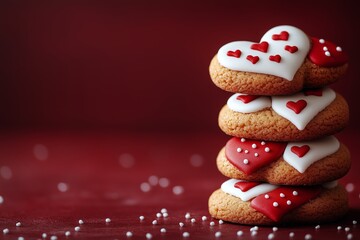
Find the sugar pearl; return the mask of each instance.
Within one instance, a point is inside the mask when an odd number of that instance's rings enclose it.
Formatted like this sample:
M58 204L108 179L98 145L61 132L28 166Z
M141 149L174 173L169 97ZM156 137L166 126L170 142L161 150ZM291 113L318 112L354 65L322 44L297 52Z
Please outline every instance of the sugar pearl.
M243 150L241 148L237 148L237 152L241 153L240 152Z
M191 220L191 223L195 223L196 221L195 217L194 219L193 217Z
M275 232L279 230L278 229L277 227L273 227L272 229L274 233Z
M252 148L255 149L257 148L257 145L256 144L252 144Z
M207 217L206 216L202 216L202 221L206 221L207 219Z
M247 165L249 162L249 160L248 159L244 159L243 162L243 163Z
M280 192L280 197L283 198L285 197L285 194L281 193Z
M153 220L152 223L153 225L157 225L158 224L157 220Z
M305 236L305 240L309 240L312 239L312 235L310 234L306 234Z
M162 208L160 212L163 213L167 213L167 209L166 208Z
M345 231L348 232L350 231L350 228L349 227L345 227Z
M160 231L162 233L166 233L166 229L165 228L161 228Z
M189 237L190 236L189 232L184 232L183 235L183 237Z
M78 222L80 225L84 224L84 221L80 219Z
M286 203L288 204L286 205L291 205L293 203L289 200L288 199Z
M8 228L4 228L6 229L3 229L3 234L8 234L9 233L9 229Z
M280 206L279 205L277 202L273 202L273 206L276 207Z
M111 219L110 218L106 218L105 221L106 223L110 223L111 221Z
M161 213L157 213L156 216L158 218L159 218L163 215Z
M331 57L331 53L329 51L325 51L325 55L329 57L330 55Z
M42 233L42 238L46 238L47 236L47 234L46 233Z
M358 221L354 220L352 221L353 225L356 225L358 223L356 222Z
M77 232L80 231L80 227L78 226L77 226L73 229Z
M243 231L239 230L238 232L237 230L237 236L242 236L243 235Z
M268 239L274 239L275 236L274 233L270 233L268 236Z
M133 233L129 231L127 232L126 233L126 237L132 237L133 235Z
M145 217L144 216L140 216L139 218L141 221L144 220Z
M347 233L347 239L352 239L353 238L353 234L349 233L348 235Z
M257 153L255 153L254 156L257 157L260 155Z
M165 212L162 214L164 218L167 218L168 217L168 213L166 212Z
M17 222L16 225L16 227L20 227L21 226L21 222Z
M150 233L146 233L146 239L152 239L152 234Z
M320 229L320 225L316 225L315 228L316 229Z
M215 224L214 220L213 222L212 220L210 223L210 226L214 226Z
M323 48L324 51L328 51L328 49L325 45Z
M341 52L342 50L342 48L338 46L337 48L336 46L336 51Z
M342 228L343 227L339 226L338 225L337 230L341 230Z
M185 216L186 219L190 219L191 217L190 213L186 213Z
M50 240L57 240L58 239L57 236L54 235L50 237Z
M295 197L296 195L297 197L298 193L297 191L293 191L292 195L293 194Z
M319 42L323 44L324 42L325 44L325 40L323 39L319 39Z
M241 138L241 142L245 142L246 141L245 138Z
M267 199L271 198L270 197L268 194L266 194L263 196Z
M71 235L71 232L70 231L66 231L65 234L66 238L67 237Z
M223 220L220 219L219 222L219 224L223 224L224 223Z
M270 152L270 148L268 147L267 146L264 150L266 151L264 152Z
M184 226L184 223L183 222L179 222L179 226L182 227Z
M244 151L246 154L250 152L247 150Z
M294 232L290 232L289 235L290 238L292 238L296 235L295 234Z
M263 141L262 140L261 145L265 145L265 142Z
M221 237L221 231L220 233L219 231L215 233L215 237L218 237L216 238Z

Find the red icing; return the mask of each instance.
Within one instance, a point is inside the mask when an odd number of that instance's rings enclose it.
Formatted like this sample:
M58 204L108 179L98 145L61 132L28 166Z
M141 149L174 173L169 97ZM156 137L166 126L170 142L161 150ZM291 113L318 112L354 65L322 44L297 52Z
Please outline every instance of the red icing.
M227 52L227 56L236 57L236 58L240 58L241 54L241 51L237 49L236 51L229 51Z
M241 171L248 175L267 165L280 158L284 151L287 144L279 142L266 142L265 145L261 145L261 141L253 140L246 140L242 143L240 138L232 137L227 143L225 147L225 154L228 161L237 168ZM267 147L271 150L266 153L265 148ZM248 160L248 164L243 163L246 158ZM241 148L241 152L237 152L238 148ZM254 144L256 144L256 148L251 147ZM246 149L249 153L244 153ZM259 153L256 158L255 153Z
M281 56L279 55L271 55L270 57L269 55L269 60L272 61L279 63L280 63L281 59Z
M267 44L269 43L265 41L260 43L255 43L251 45L251 49L260 51L266 53L268 49L269 44Z
M305 96L313 95L316 96L320 96L321 98L322 94L322 91L323 93L322 89L309 89L304 91Z
M308 55L308 58L315 64L324 67L331 67L340 66L344 64L348 61L348 57L347 54L342 51L337 51L336 49L338 46L331 42L327 41L323 42L325 43L320 43L319 39L317 38L311 37L312 43L312 47ZM330 56L326 56L325 54L324 47L325 47L329 50Z
M288 40L289 34L287 31L283 31L281 32L279 33L281 34L273 34L272 37L273 40L284 40L284 41Z
M287 45L285 46L285 50L291 52L289 53L294 53L298 51L298 47L297 46L293 46Z
M265 194L262 194L258 196L251 201L251 207L267 216L272 220L276 222L280 220L284 215L288 213L292 210L297 208L313 199L319 195L322 189L322 188L318 186L313 187L307 186L309 187L280 187ZM297 194L295 197L292 193L296 190ZM274 202L278 203L277 207L273 206ZM284 197L279 196L281 193L285 195ZM266 194L270 197L265 199ZM288 201L292 201L289 206Z
M246 104L258 98L260 96L250 95L240 95L235 99L239 100L243 101L242 102Z
M254 187L262 183L258 182L244 182L238 181L240 182L235 183L234 187L238 188L243 192L245 192Z
M248 55L246 58L248 60L254 64L255 64L259 61L259 57L257 56Z
M292 110L297 114L298 114L307 106L307 102L304 100L298 100L297 102L289 101L287 102L286 107Z
M304 146L293 146L291 147L291 151L295 154L300 158L301 158L305 155L307 154L310 149L311 148L307 145L302 145Z

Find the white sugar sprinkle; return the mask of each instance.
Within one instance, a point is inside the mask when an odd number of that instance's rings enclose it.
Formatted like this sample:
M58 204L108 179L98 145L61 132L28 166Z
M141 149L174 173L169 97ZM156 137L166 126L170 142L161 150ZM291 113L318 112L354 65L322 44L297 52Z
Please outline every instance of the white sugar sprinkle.
M151 187L149 183L145 182L144 182L140 184L140 188L142 192L149 192L151 189Z
M215 233L215 237L219 238L220 236L221 238L221 234L222 235L220 231L218 231Z
M132 237L133 235L134 234L130 231L127 231L126 233L126 237Z
M163 188L165 188L169 186L170 184L170 182L168 178L160 178L159 181L159 186Z
M150 233L146 233L146 238L148 239L152 239L152 234Z
M66 238L67 237L71 235L71 232L70 231L66 231L65 234Z
M337 230L341 230L342 228L343 227L339 226L338 225Z
M268 147L267 146L264 150L266 151L264 152L270 152L270 148Z
M111 219L110 218L106 218L105 221L106 223L110 223L111 221Z
M331 57L331 53L329 51L325 51L325 55L329 57L330 55Z
M249 162L249 160L248 159L244 159L243 162L246 166Z
M348 235L347 233L347 239L352 239L353 238L353 234L349 233Z
M152 223L153 225L157 225L158 224L157 220L153 220Z
M155 186L158 184L159 178L157 176L153 175L151 176L149 176L148 181L150 185Z
M296 195L297 197L298 193L297 191L293 191L292 195L293 194L295 197Z
M237 230L237 236L242 236L243 235L243 231L239 230L238 232Z
M257 153L255 153L254 156L257 157L260 155Z
M191 217L190 213L186 213L185 216L186 219L190 219Z
M242 150L241 148L237 148L237 150L236 151L240 153Z
M241 138L241 142L245 142L246 141L245 138Z
M320 225L316 225L315 228L316 229L320 229Z
M21 222L17 222L16 225L16 227L20 227L22 225Z
M251 236L256 236L258 232L256 231L252 231L251 234Z
M295 234L294 232L290 232L289 235L290 238L292 238L296 235Z
M191 223L195 223L196 221L195 217L194 219L193 217L191 220Z
M266 144L263 140L261 143L261 145L265 145Z
M224 223L224 221L220 219L219 221L218 221L220 225Z
M207 219L207 217L206 216L202 216L202 221L206 221Z
M164 218L167 218L168 217L168 213L166 212L165 212L162 214Z
M273 227L272 230L274 232L278 231L278 228L277 227Z
M84 222L81 218L78 222L80 225L84 224Z
M188 237L190 236L189 232L183 232L183 237L187 238Z
M166 233L166 229L165 228L161 228L160 231L162 233Z
M214 226L215 224L214 220L213 222L212 220L209 224L211 225L209 226Z
M157 213L156 216L158 218L159 218L163 215L161 213Z
M9 233L9 229L8 228L4 228L6 229L3 229L3 234L8 234Z
M184 223L183 222L179 222L179 226L182 227L184 226Z
M306 234L305 236L305 240L309 240L312 239L312 235L310 234Z
M350 231L350 228L349 227L345 227L345 231L348 232Z
M325 44L325 40L323 39L319 39L319 42L323 44L324 42Z
M325 45L323 48L323 51L328 51L328 49Z
M267 199L271 198L270 197L268 194L266 194L263 196Z
M176 195L180 195L184 192L184 188L181 186L174 186L173 189L172 188L174 194Z
M50 240L57 240L57 236L54 235L50 237Z
M284 193L280 193L280 197L283 198L285 197L285 194Z
M279 205L277 202L273 202L273 206L276 207L280 206Z
M0 203L1 205L4 201L4 198L0 195Z
M25 238L21 236L17 238L19 239L17 240L25 240Z
M167 209L166 208L162 208L160 212L163 213L167 213Z
M274 233L270 233L268 236L268 239L274 239L275 235Z
M73 229L78 232L79 230L80 232L80 227L78 226L77 226Z
M42 238L46 238L47 236L47 234L46 233L42 233Z
M336 46L336 51L341 52L342 50L342 48L338 46L337 48Z
M139 218L141 221L145 219L145 217L144 216L140 216Z
M246 154L250 152L247 150L244 151Z
M256 144L252 144L252 148L255 149L257 148L257 145Z
M288 204L286 205L291 205L293 203L289 200L288 199L286 203Z
M352 221L353 225L356 225L358 223L356 222L358 221L354 220Z
M259 230L259 227L257 226L253 226L255 227L250 228L250 231L255 231Z

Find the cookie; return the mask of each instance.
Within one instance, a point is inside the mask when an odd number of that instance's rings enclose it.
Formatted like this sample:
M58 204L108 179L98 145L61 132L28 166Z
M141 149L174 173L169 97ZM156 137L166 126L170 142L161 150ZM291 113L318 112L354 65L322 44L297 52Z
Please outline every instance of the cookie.
M225 176L230 178L251 181L267 182L272 184L285 185L314 185L332 181L343 177L349 170L351 166L350 154L346 146L342 144L333 136L323 138L310 141L298 142L269 142L239 138L234 137L229 140L224 148L221 149L217 157L217 166L219 171Z
M241 137L252 139L270 141L298 141L309 140L326 136L332 135L342 130L348 124L349 118L349 108L347 103L341 95L336 93L332 89L327 88L306 90L287 96L274 96L270 97L238 94L231 96L224 107L220 111L218 119L219 126L223 132L230 136Z
M331 42L320 39L314 37L310 37L301 30L292 26L285 25L275 27L269 30L261 39L259 43L244 41L239 41L231 42L221 47L218 52L213 58L209 67L210 76L215 85L224 90L235 93L244 93L254 95L287 95L295 93L305 88L323 87L335 82L346 73L348 66L348 57L342 48Z
M331 222L339 219L347 213L348 209L348 199L346 190L335 181L327 184L308 187L280 186L256 182L245 182L240 180L230 179L222 184L221 188L213 192L208 201L210 215L214 218L235 223L254 225L285 225L299 223L305 224Z

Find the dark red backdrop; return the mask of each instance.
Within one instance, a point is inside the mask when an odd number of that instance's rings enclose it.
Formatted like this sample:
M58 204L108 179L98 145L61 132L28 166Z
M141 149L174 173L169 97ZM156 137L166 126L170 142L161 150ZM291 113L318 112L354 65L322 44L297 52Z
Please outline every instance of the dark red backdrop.
M295 25L311 35L328 39L342 46L350 54L350 68L346 77L333 87L345 96L352 107L351 129L358 129L356 124L360 119L359 108L353 105L358 101L359 61L359 24L354 23L359 19L357 8L347 1L302 1L291 4L287 1L258 1L254 3L242 1L210 1L198 3L190 1L12 1L0 2L0 90L1 128L114 128L122 130L163 130L167 131L188 130L218 131L216 120L220 108L230 95L215 87L209 78L208 67L211 58L222 44L235 40L246 40L257 41L265 31L274 26L282 24Z

